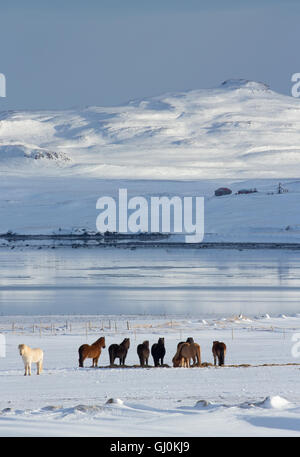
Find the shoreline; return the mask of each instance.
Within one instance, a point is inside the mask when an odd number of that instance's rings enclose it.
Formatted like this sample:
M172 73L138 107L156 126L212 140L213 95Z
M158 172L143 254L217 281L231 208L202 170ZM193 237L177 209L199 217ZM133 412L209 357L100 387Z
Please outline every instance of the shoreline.
M196 249L227 249L244 250L271 249L294 250L300 250L300 243L274 242L217 242L212 242L190 243L175 241L157 241L157 237L146 242L144 235L141 241L125 241L131 239L130 235L107 239L100 235L92 236L64 235L14 235L11 237L0 235L0 239L4 240L7 242L0 244L0 248L7 248L11 249L16 248L63 248L67 247L72 248L98 248L113 247L133 249L140 248L173 248ZM34 243L28 244L28 242L35 242L48 241L50 243Z

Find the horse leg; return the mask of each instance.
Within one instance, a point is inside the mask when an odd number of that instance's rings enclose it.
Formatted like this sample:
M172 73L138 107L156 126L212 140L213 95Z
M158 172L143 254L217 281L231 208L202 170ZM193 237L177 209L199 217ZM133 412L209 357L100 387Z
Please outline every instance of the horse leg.
M42 361L38 361L40 362L37 362L37 375L40 375L42 371Z
M30 377L31 375L31 362L29 362L28 365L28 373Z
M114 357L112 351L109 351L110 366L111 365L115 364L114 363Z
M214 355L214 366L216 366L216 355Z
M28 370L28 365L26 361L25 364L25 371L24 376L27 376Z

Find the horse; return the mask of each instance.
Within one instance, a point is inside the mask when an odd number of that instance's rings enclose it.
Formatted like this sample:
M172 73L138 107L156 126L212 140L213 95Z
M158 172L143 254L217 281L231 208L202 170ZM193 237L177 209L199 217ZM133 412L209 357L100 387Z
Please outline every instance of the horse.
M31 363L36 363L37 367L37 375L38 375L42 372L43 366L43 353L42 349L38 348L33 349L28 346L24 344L20 344L18 347L20 355L21 355L24 363L25 369L25 371L24 376L29 375L30 377L31 373Z
M159 338L158 343L153 344L151 349L151 353L153 358L155 367L159 366L159 361L163 366L163 360L166 352L164 344L164 338Z
M177 347L177 351L172 360L173 364L173 367L190 367L190 359L194 360L193 361L193 366L201 366L201 352L200 345L194 342L193 338L188 338L186 342L182 342L178 343Z
M213 341L212 351L214 359L214 364L216 367L217 357L218 359L218 364L219 366L223 366L225 361L226 347L225 343L217 341Z
M149 346L149 341L144 341L143 343L138 345L137 347L137 351L141 366L144 367L145 365L148 366L148 361L150 353Z
M79 356L79 367L83 367L84 360L87 358L92 358L92 367L97 367L99 357L100 357L101 352L102 348L105 348L105 337L101 337L91 345L85 344L81 345L78 350Z
M109 346L110 365L114 365L115 358L119 358L119 363L124 366L125 365L125 361L129 347L130 347L130 340L129 338L125 338L120 345L116 344L113 344Z
M198 346L199 346L199 354L200 352L200 346L196 344L198 343L195 343L193 338L192 337L188 337L186 341L182 341L177 344L177 351L175 355L172 360L173 364L174 367L178 367L181 366L181 361L179 357L179 347L185 343L195 344ZM192 357L193 363L193 365L196 365L196 351L194 357ZM200 356L199 357L200 359ZM200 363L201 365L201 362Z

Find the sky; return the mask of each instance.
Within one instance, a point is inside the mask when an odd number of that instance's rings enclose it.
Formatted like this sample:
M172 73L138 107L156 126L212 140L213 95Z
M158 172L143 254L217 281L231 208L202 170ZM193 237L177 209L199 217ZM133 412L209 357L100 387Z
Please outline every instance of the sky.
M298 46L300 41L300 0L150 0L11 0L0 0L0 73L5 74L7 87L6 98L0 98L0 110L15 109L63 109L93 105L105 106L123 104L130 100L157 95L167 92L216 87L224 80L232 78L243 78L267 83L273 90L289 95L292 87L291 75L300 71Z

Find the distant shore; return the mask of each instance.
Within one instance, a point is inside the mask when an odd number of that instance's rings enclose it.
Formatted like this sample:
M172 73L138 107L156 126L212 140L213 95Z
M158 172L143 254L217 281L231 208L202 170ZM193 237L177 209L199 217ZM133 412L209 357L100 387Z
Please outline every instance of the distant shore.
M73 248L102 247L120 247L132 249L139 248L175 248L198 249L234 249L238 250L251 249L271 249L294 250L300 250L300 243L274 242L225 242L227 241L215 242L187 243L182 241L170 241L168 234L157 233L129 234L121 234L117 233L103 234L53 234L49 235L43 234L0 234L0 247L15 248L21 247L31 248L35 247L44 248L50 248L69 247Z

